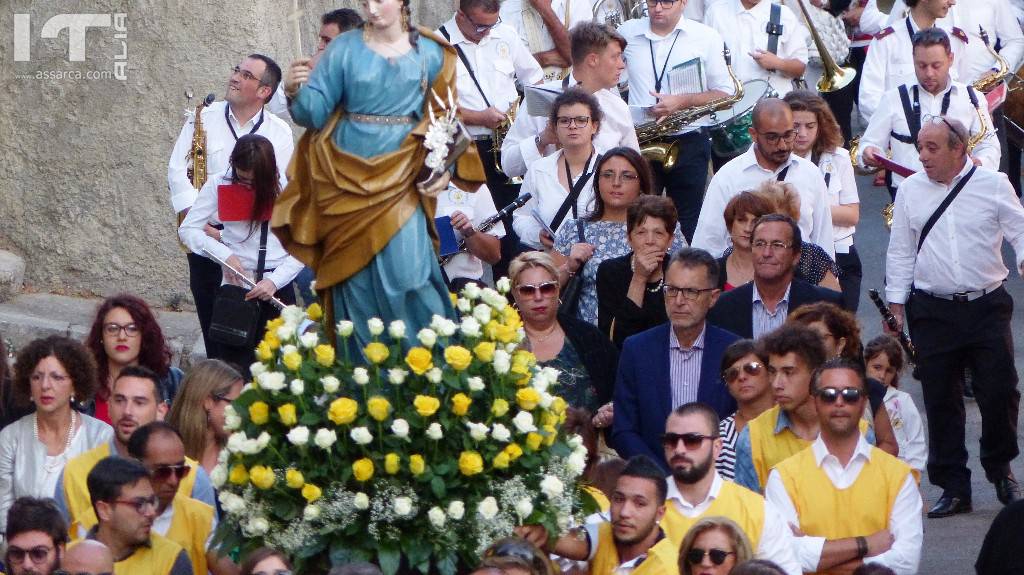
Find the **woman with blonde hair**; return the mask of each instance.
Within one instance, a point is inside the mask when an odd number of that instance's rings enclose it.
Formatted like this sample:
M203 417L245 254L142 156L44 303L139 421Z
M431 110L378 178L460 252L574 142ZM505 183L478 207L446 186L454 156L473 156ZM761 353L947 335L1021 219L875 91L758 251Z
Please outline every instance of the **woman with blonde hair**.
M179 431L185 446L186 455L198 461L206 472L211 473L218 462L218 457L230 434L225 428L225 407L240 395L244 384L241 374L225 362L218 360L204 360L193 367L182 383L179 393L172 406L168 422Z
M719 516L711 516L700 520L690 528L682 542L679 555L679 570L682 575L728 575L733 567L751 559L753 554L749 540L738 524L727 518Z

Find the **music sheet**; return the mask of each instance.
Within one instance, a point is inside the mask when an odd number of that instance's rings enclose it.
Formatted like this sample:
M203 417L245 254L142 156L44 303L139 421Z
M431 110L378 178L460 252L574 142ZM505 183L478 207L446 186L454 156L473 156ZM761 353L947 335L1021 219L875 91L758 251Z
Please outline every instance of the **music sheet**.
M700 93L706 91L702 63L699 58L694 58L673 67L667 72L667 92L673 94L689 94Z

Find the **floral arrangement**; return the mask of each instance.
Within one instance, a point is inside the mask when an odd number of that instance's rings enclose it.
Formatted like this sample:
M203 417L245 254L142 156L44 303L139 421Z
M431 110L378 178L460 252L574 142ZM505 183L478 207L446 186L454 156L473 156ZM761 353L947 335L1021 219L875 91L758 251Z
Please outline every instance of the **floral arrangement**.
M305 311L293 306L269 324L251 369L254 379L227 411L227 426L233 432L212 475L225 513L217 538L228 548L247 550L268 544L294 557L300 570L357 560L372 560L389 575L400 571L451 574L474 563L488 544L522 524L543 524L554 537L593 508L593 501L575 485L585 466L586 450L580 438L561 432L567 405L553 393L559 373L551 368L539 368L532 353L518 348L524 334L519 314L504 298L509 286L506 278L497 290L470 285L454 300L461 322L435 316L430 326L409 337L403 322L368 321L373 341L351 358L353 323L343 320L334 327L338 347L325 343L322 332L300 333L300 324L323 319L316 303Z
M432 91L433 104L428 101L428 114L430 121L424 137L424 146L428 152L419 179L421 185L428 186L440 179L467 149L471 140L465 127L458 118L458 110L452 93L449 89L447 102L441 99L436 92ZM433 103L437 104L436 110Z

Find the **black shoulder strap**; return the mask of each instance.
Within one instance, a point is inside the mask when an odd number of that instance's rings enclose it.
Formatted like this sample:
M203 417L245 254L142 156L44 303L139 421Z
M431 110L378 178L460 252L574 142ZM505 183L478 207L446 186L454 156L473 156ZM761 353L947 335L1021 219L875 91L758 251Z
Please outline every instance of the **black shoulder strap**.
M979 100L975 90L971 84L966 86L968 92L969 98L971 102L973 107L977 109L979 106Z
M549 226L551 230L557 233L559 226L561 225L569 210L572 209L574 214L574 218L578 221L576 206L579 196L594 170L591 170L580 175L576 182L572 183L570 192L556 213ZM600 160L600 154L597 159L593 164L596 167ZM582 230L578 228L578 233L582 236ZM590 168L590 161L587 167Z
M772 3L770 10L770 20L766 27L766 31L768 35L768 41L767 50L773 54L777 54L778 49L779 39L783 33L783 27L781 23L781 5Z
M784 169L779 172L776 177L776 181L780 182L784 182L787 176L790 166L791 165L787 165Z
M920 105L916 98L912 104L910 97L909 90L906 84L900 86L898 90L910 133L909 136L909 141L894 133L893 136L900 141L904 143L913 145L916 141L921 127L921 116ZM916 95L917 86L915 86L915 97Z
M485 104L489 107L492 107L476 76L474 71L461 47L457 45L453 45L460 59L465 66L474 84L484 100ZM443 25L439 30L442 35L446 40L450 41L450 35Z
M947 195L942 202L936 209L929 218L922 229L918 242L917 251L920 251L927 236L936 223L952 202L965 186L977 170L977 166L974 166L957 184Z
M269 226L269 221L264 221L261 225L259 250L258 251L258 257L255 282L257 283L262 280L266 261L267 245Z

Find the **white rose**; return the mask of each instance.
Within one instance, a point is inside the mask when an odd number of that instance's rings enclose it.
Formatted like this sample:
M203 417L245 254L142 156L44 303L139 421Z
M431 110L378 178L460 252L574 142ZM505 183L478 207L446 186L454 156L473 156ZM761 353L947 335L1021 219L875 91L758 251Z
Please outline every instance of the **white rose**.
M371 318L367 323L367 325L369 332L372 336L379 336L384 330L384 324L382 320L378 318Z
M435 345L437 337L437 333L433 330L429 328L423 328L417 333L417 338L422 345L427 348L431 348Z
M428 519L433 526L438 529L443 529L446 522L446 516L444 511L438 507L434 506L428 512Z
M236 430L241 426L242 422L241 418L234 409L232 405L228 403L225 407L224 413L225 417L225 422L224 426L227 431L232 431Z
M552 367L546 366L541 368L540 372L544 377L550 386L556 384L560 375L561 371Z
M265 372L258 377L259 387L266 390L276 393L285 387L285 374L278 372Z
M360 510L364 510L369 508L370 503L369 498L364 492L359 492L354 495L353 501L353 505L356 509Z
M541 481L540 486L541 491L549 498L555 498L560 496L563 492L564 486L561 480L554 476L550 475L546 475Z
M549 382L547 378L542 373L538 371L534 375L531 381L531 386L535 389L540 393L546 392L549 387Z
M439 334L443 325L445 321L444 317L437 314L434 314L431 319L431 322L428 327Z
M496 288L499 293L506 294L511 290L511 283L510 279L506 276L499 279L496 283Z
M472 309L472 304L469 299L463 298L458 298L457 301L456 306L459 311L463 313L470 313Z
M544 409L548 409L553 402L553 396L545 391L541 393L541 398L538 404Z
M428 438L434 440L439 440L443 438L443 431L439 423L435 422L430 424L425 433Z
M249 455L255 454L259 452L259 448L258 444L255 439L246 439L240 444L239 451L244 454Z
M467 379L467 383L469 390L473 392L478 391L484 390L486 386L482 378L474 376Z
M566 460L566 467L574 476L578 476L582 474L586 466L586 456L577 452L573 452Z
M268 532L270 527L268 521L262 517L255 517L248 522L246 529L250 535L259 536Z
M303 515L304 520L309 521L313 521L317 519L321 516L321 511L318 505L313 504L309 504L304 508Z
M495 372L500 375L508 373L510 369L510 363L511 357L509 353L503 350L499 349L494 352L492 363Z
M337 434L335 430L330 430L320 427L314 437L314 443L322 449L327 450L337 441Z
M412 510L412 500L408 497L396 497L393 503L393 509L398 516L405 516L410 514Z
M307 349L311 349L315 347L318 343L318 334L314 332L308 332L310 333L305 333L300 336L300 342L301 346Z
M499 312L502 311L507 304L506 298L491 288L485 288L481 293L481 299L486 303Z
M277 328L276 335L281 342L289 341L293 338L295 334L296 326L294 325L285 324Z
M472 313L475 319L482 324L487 324L491 319L492 310L491 307L484 303L482 303L475 306Z
M462 334L468 337L479 337L481 333L480 331L481 325L476 318L466 316L468 317L463 318L460 326L460 330Z
M437 367L429 369L425 374L425 376L430 383L437 384L441 382L443 373L441 369Z
M499 423L495 423L491 431L491 435L493 439L500 442L507 443L511 438L511 433L507 427Z
M399 385L403 383L408 373L407 371L401 368L392 368L388 370L388 380L391 384L395 385Z
M481 517L485 520L491 520L498 514L499 510L497 502L495 498L491 496L488 496L481 501L478 505L477 510Z
M447 508L447 513L448 517L452 519L457 521L462 519L464 515L465 511L465 507L463 502L459 500L455 500L450 502Z
M348 337L352 334L354 329L354 325L352 321L346 320L342 320L337 323L336 328L338 335L342 337Z
M265 431L260 433L260 434L256 439L256 441L260 451L262 451L270 442L271 436Z
M298 348L295 345L289 344L281 346L281 354L286 355L293 352L298 352Z
M532 501L528 498L523 498L518 501L515 506L515 510L517 514L521 519L525 519L531 514L533 510L533 506Z
M286 325L297 326L305 320L306 316L305 310L295 305L289 305L281 311L281 316Z
M221 491L219 494L219 500L225 511L233 515L240 514L245 511L246 506L243 498L235 494L228 491Z
M227 480L228 474L227 469L225 464L217 464L210 474L210 479L215 489L221 488Z
M231 433L226 443L227 450L233 453L237 453L241 451L241 447L247 439L247 435L243 431Z
M470 422L468 420L465 424L469 430L469 435L473 440L478 442L486 439L489 429L486 424Z
M403 439L408 437L409 431L409 425L407 421L403 419L395 419L391 425L391 429L395 436Z
M359 385L366 385L369 381L369 375L367 369L363 367L358 367L354 369L352 374L354 382Z
M467 283L462 292L463 296L470 300L474 300L480 297L480 288L477 284L473 283Z
M358 445L366 445L373 441L373 434L365 427L356 427L350 431L350 436Z
M250 365L250 374L255 378L267 370L266 366L261 362L255 362Z
M320 381L326 393L333 393L337 391L340 387L341 383L339 379L332 375L321 377Z
M286 437L291 444L298 446L302 446L308 443L310 432L308 428L304 426L297 426L289 431Z
M293 379L290 383L289 388L292 394L297 396L303 394L305 389L304 385L304 381L300 379Z
M512 421L517 430L523 434L537 431L532 414L526 411L519 411Z
M394 320L389 324L388 331L390 336L395 339L401 339L405 337L406 330L406 326L402 320Z
M439 334L445 337L449 337L453 336L456 332L458 328L458 324L451 320L445 319L441 325L441 329L439 330Z

